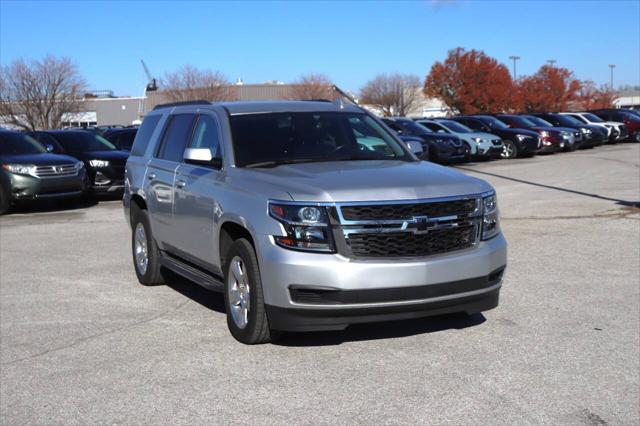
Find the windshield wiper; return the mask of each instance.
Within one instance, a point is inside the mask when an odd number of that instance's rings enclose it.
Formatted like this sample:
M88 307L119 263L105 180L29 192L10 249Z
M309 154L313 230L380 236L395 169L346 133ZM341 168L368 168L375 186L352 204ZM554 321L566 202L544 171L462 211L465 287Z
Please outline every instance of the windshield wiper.
M282 165L292 164L307 163L321 161L325 160L314 158L302 158L298 159L286 159L274 160L252 163L248 164L243 167L250 168L275 167Z

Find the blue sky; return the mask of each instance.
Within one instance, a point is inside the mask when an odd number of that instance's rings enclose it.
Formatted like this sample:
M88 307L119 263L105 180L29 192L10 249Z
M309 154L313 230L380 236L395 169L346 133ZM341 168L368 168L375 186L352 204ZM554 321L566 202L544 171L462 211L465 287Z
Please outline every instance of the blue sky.
M549 58L556 59L557 65L572 69L578 78L604 83L609 81L609 64L616 64L614 84L640 84L640 1L504 1L326 2L118 2L7 1L0 2L0 64L6 65L18 57L38 58L48 53L73 58L93 89L112 89L119 95L140 95L147 81L139 60L144 58L155 77L186 64L219 70L233 80L241 76L246 83L257 83L273 79L291 81L301 74L311 72L325 73L344 89L357 90L371 77L384 72L412 73L424 78L434 61L444 59L448 50L458 46L482 50L511 67L508 57L515 54L522 58L518 63L518 75L532 73Z

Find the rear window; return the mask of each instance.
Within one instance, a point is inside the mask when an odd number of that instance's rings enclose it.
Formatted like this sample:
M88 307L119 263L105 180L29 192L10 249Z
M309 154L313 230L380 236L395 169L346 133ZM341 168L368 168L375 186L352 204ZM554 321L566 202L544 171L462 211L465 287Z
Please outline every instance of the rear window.
M131 149L130 155L137 156L143 156L145 152L150 141L152 135L162 115L152 115L147 117L146 117L137 132L134 140Z

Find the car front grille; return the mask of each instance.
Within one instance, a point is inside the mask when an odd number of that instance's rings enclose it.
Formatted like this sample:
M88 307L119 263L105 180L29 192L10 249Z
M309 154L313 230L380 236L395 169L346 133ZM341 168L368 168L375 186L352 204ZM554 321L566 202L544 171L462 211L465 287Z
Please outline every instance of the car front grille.
M477 199L462 199L450 201L430 202L424 203L392 204L341 206L342 217L348 221L368 221L391 220L405 220L420 216L435 217L458 215L465 215L473 213L477 207Z
M476 244L479 237L481 222L481 196L466 197L426 200L409 203L389 203L353 205L347 204L337 206L338 213L336 217L339 223L335 236L338 241L339 252L347 257L357 259L382 258L426 257L469 248Z
M70 176L76 175L78 173L78 169L75 164L63 164L59 165L55 165L37 166L36 168L35 175L41 178L50 178Z
M468 225L454 228L434 230L424 234L417 234L404 232L388 233L354 233L348 235L348 242L353 253L357 257L379 258L384 257L419 257L435 255L463 249L471 247L475 243L476 225Z

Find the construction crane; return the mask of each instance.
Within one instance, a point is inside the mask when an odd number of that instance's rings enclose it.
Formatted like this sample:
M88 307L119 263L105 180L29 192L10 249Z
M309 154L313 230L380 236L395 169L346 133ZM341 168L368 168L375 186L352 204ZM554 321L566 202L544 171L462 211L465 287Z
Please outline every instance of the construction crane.
M147 84L145 92L156 91L158 88L157 84L156 79L152 77L147 66L144 61L144 60L140 59L141 62L145 72L148 79L148 84Z

